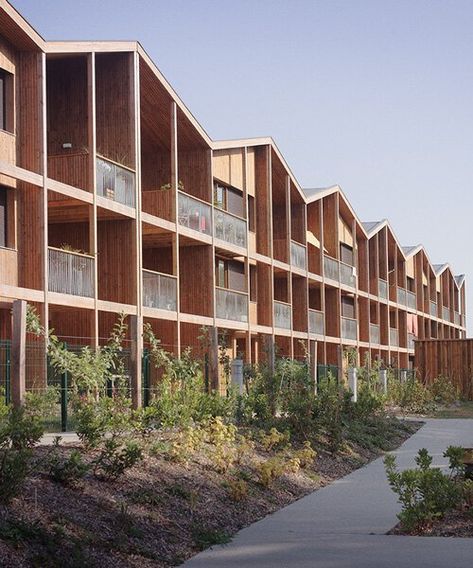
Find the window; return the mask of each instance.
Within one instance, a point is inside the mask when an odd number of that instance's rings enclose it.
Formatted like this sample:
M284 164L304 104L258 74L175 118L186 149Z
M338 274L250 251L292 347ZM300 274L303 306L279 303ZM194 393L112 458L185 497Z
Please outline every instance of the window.
M353 248L348 245L344 243L340 243L340 260L344 263L348 265L353 266L354 265L354 261Z
M242 192L236 189L224 185L218 182L214 182L214 205L219 208L240 217L244 217L244 201Z
M12 131L12 110L11 105L13 100L12 96L13 76L10 74L0 69L0 130Z
M7 189L0 187L0 247L7 247Z

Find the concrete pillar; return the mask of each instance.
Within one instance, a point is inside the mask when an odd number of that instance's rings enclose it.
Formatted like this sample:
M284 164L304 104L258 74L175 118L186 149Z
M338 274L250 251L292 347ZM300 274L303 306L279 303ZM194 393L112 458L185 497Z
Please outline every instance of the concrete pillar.
M348 369L348 384L349 388L353 394L352 399L355 402L357 402L357 381L358 369L355 367L351 367L349 368Z

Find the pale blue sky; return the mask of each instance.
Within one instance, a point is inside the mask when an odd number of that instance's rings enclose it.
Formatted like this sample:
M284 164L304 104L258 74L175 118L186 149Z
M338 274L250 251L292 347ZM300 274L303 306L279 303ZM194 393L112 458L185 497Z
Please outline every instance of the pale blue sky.
M473 232L473 159L473 2L469 0L104 0L13 0L13 4L46 39L138 39L213 139L272 135L303 186L341 185L362 220L375 220L388 217L403 245L424 243L434 264L449 261L456 273L467 273L467 290L473 290L473 258L470 249ZM473 310L473 294L469 293L469 305Z

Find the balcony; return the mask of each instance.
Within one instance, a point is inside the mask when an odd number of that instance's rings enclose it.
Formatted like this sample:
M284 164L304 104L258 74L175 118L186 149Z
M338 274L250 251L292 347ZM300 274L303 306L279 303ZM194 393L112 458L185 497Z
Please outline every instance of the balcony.
M339 265L339 261L325 255L324 256L324 274L326 278L339 282L340 280L340 270Z
M182 226L207 235L211 235L212 231L211 214L211 206L205 202L190 196L187 194L180 191L178 193L178 224Z
M147 307L173 311L177 311L177 277L148 270L143 270L143 306Z
M135 207L135 172L123 166L102 157L96 157L96 175L97 195L101 196L130 207Z
M415 310L416 310L417 305L416 298L416 294L408 290L406 292L407 305L408 308Z
M48 288L49 292L59 293L92 298L94 297L94 268L95 258L85 254L48 247Z
M415 348L415 342L414 344L415 339L415 335L408 333L408 337L407 348L410 350L414 350Z
M357 340L357 320L352 318L342 317L341 335L343 339Z
M309 309L309 332L320 335L324 335L324 316L323 312L317 310Z
M454 311L454 321L455 325L460 325L461 320L459 312Z
M398 287L397 288L397 303L401 305L406 306L407 304L407 292L404 288Z
M274 327L291 330L292 313L292 309L291 305L283 302L278 301L274 301L274 307L273 305L274 313Z
M324 256L324 271L325 277L338 282L344 285L352 288L356 288L356 267L349 265L325 255Z
M302 270L306 270L306 247L294 241L291 241L290 246L290 250L291 264L296 267Z
M370 323L370 342L374 344L380 344L380 328L379 324L374 324Z
M244 248L247 246L247 224L245 220L232 214L217 208L214 209L214 236L219 239L231 244Z
M436 317L437 317L438 313L437 307L437 303L433 301L430 301L430 315Z
M442 319L449 322L451 321L450 309L447 307L443 306L442 313Z
M236 321L244 323L248 323L248 294L245 293L218 287L216 289L216 317L218 318Z
M389 331L389 338L390 346L394 347L398 347L399 345L399 339L398 330L394 328L390 328Z
M378 289L379 297L386 300L388 299L388 284L387 280L379 279L379 284Z

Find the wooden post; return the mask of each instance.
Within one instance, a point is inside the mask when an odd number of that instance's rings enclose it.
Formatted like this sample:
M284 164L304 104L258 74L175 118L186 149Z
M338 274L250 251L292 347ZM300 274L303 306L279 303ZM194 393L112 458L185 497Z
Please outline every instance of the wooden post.
M140 408L142 405L142 325L142 317L134 315L129 315L129 324L131 340L131 385L132 403L134 408Z
M219 383L218 360L218 330L216 326L214 326L209 328L209 366L210 384L211 390L219 392Z
M11 393L13 406L19 407L23 404L25 393L25 374L26 352L26 320L27 304L25 300L15 300L13 303L13 319L12 348L11 352L12 356L11 363Z
M317 341L313 340L309 340L309 354L310 372L310 376L314 382L314 391L317 395Z

